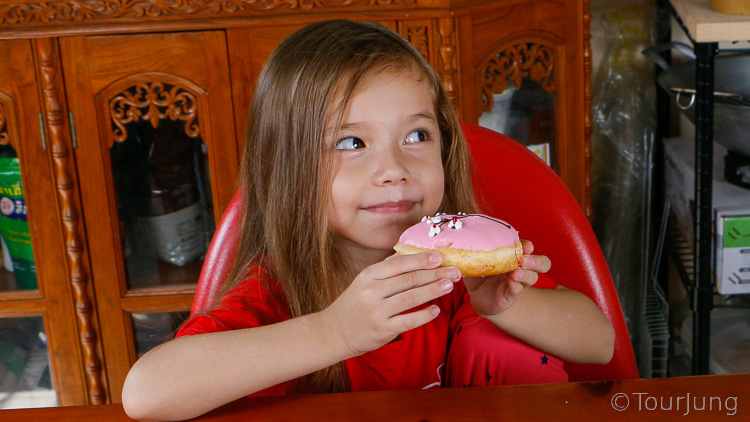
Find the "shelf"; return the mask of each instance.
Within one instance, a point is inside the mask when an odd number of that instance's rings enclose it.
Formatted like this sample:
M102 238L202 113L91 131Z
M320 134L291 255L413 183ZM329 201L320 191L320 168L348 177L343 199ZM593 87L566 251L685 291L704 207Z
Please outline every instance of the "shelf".
M135 274L128 280L129 289L133 290L149 288L170 287L180 290L184 290L184 285L192 285L194 287L197 282L202 266L203 260L196 260L183 266L173 265L154 258L148 261L149 269L145 271L141 268L137 275ZM143 262L133 264L136 265L143 265Z
M22 289L18 289L17 286L14 273L8 271L0 267L0 304L2 304L3 311L15 310L24 313L28 311L32 308L39 307L39 303L42 299L41 292L37 289L30 290ZM14 301L16 305L12 305ZM32 301L37 303L32 303Z
M53 390L42 390L16 391L12 393L0 391L0 409L13 409L28 408L51 407L58 406L57 393Z
M694 227L696 239L702 240L698 245L689 244L688 250L683 243L681 252L676 252L678 267L683 267L681 278L689 291L690 306L695 316L693 323L694 337L692 359L692 371L694 375L709 373L711 318L711 312L716 299L716 291L711 242L712 236L712 144L714 140L713 118L714 114L714 65L720 42L750 40L750 17L721 14L710 10L710 0L660 0L658 4L657 28L670 28L667 16L672 15L693 43L696 57L695 64L695 132L696 152L694 193L695 205ZM659 120L656 133L664 134L663 129L669 125L669 112L665 110L663 98L659 97L657 103ZM685 265L689 259L692 265Z
M684 24L690 35L695 42L709 42L742 41L750 40L750 16L732 15L720 13L711 9L709 0L670 0L675 11Z

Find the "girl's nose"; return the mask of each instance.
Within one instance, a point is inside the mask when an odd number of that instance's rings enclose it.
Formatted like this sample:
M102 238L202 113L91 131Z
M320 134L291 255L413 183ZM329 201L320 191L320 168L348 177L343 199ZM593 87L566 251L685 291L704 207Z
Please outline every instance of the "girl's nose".
M375 180L378 185L397 184L408 182L409 177L409 172L404 159L400 156L400 152L395 148L388 148L387 152L383 150L376 160L377 164L375 175Z

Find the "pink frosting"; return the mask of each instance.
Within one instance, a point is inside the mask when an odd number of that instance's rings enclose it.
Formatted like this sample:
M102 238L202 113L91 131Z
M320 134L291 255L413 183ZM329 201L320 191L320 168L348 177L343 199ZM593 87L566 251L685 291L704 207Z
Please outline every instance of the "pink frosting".
M509 224L499 219L481 214L457 215L445 214L440 216L426 217L428 221L423 221L408 228L400 236L399 243L405 244L417 247L432 249L446 247L468 250L488 251L503 247L511 247L520 241L518 232ZM439 218L443 221L437 224L441 230L434 236L430 237L430 231L436 224L431 219ZM461 225L459 229L449 228L449 221L454 218L458 219Z

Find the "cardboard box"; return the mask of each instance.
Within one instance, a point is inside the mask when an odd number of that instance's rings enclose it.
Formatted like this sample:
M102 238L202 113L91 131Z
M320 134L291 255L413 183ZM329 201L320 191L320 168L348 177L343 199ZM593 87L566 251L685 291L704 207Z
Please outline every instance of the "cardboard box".
M717 289L720 294L750 294L750 208L742 209L717 209L715 218L716 228L715 254L716 258L716 277Z
M750 237L746 239L742 236L746 233L750 236L750 190L727 182L724 178L724 157L727 149L715 142L713 148L714 161L713 172L713 220L714 279L720 294L750 294ZM694 141L682 138L670 138L664 140L665 156L665 170L666 196L670 200L677 227L692 247L693 241L693 199L695 178L694 169ZM725 228L729 231L725 237Z

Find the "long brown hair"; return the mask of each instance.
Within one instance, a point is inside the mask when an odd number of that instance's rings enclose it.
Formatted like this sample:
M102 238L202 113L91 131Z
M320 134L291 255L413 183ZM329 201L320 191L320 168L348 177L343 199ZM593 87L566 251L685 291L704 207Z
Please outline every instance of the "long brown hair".
M340 126L343 112L359 82L373 71L388 69L416 69L428 80L433 92L442 142L441 147L445 179L444 197L440 209L446 212L476 211L471 183L468 152L453 108L435 72L417 50L398 35L379 24L337 20L311 24L288 37L273 52L260 75L248 119L245 148L241 166L240 189L244 190L241 235L235 262L219 297L246 277L252 266L259 265L280 284L284 292L292 318L323 310L336 298L351 280L329 232L326 210L332 182L332 164L323 159L326 123L332 118ZM346 392L349 387L344 365L340 363L307 376L301 388L307 392Z

